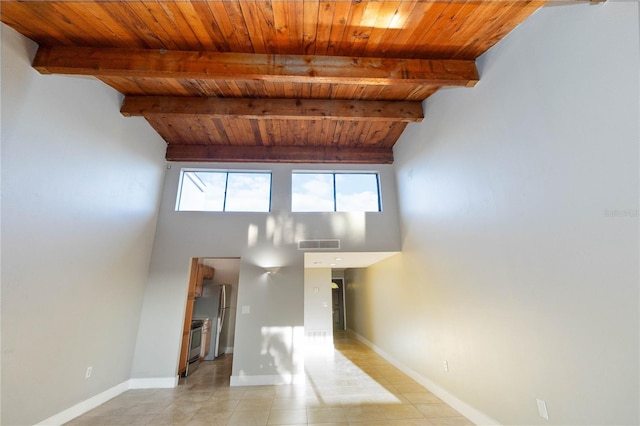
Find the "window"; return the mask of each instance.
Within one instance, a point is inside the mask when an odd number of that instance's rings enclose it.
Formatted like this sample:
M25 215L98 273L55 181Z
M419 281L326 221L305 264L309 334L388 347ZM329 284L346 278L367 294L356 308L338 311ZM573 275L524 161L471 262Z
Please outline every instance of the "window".
M176 206L176 211L261 212L269 212L271 201L271 173L261 172L242 172L195 170L182 170Z
M379 177L377 173L369 172L365 173L347 172L292 172L292 212L377 212L381 211L379 191Z

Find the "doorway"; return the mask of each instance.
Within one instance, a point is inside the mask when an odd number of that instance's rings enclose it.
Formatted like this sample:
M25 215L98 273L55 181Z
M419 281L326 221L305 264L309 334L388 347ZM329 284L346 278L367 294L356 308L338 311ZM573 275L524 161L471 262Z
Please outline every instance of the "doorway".
M339 278L332 278L332 304L333 326L333 331L340 331L345 330L344 301L344 284L343 279Z
M240 258L206 258L202 257L189 259L191 263L189 281L178 370L178 375L185 376L195 371L201 361L211 361L225 354L232 354L234 345L237 298L237 291L239 282ZM191 332L199 324L201 332L198 336L199 349L191 355L192 345L195 341Z

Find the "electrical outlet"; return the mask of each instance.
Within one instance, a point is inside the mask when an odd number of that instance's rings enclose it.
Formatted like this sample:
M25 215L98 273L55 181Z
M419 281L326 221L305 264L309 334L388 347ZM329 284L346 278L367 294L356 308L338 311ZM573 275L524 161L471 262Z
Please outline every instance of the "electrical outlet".
M448 361L444 361L443 363L443 367L445 372L449 372L449 370Z
M543 419L549 420L548 410L547 409L546 402L542 400L538 399L536 399L537 406L540 417L545 418Z
M88 366L86 371L85 378L87 378L87 379L91 377L92 373L92 366Z

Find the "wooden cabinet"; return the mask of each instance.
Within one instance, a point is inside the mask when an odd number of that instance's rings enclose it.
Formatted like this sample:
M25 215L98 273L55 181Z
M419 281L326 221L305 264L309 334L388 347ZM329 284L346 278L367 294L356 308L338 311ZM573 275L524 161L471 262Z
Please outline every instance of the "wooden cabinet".
M183 328L183 332L179 362L178 374L181 375L185 373L187 367L189 347L189 341L195 298L195 291L197 282L200 281L199 276L199 266L197 258L193 258L191 262L189 283Z
M211 339L212 325L212 318L207 318L204 322L202 334L202 343L200 357L201 360L205 358L209 353Z
M201 264L197 264L197 275L196 282L194 290L194 297L201 297L203 289L203 283L205 279L213 279L214 273L214 268Z
M181 345L181 349L179 365L179 371L178 373L181 377L186 371L188 359L188 351L190 335L189 331L185 332L187 333L183 333Z
M202 294L204 275L203 265L199 264L197 266L197 275L195 284L194 289L194 297L200 297L203 295Z
M180 355L179 362L178 374L181 375L186 371L188 361L189 341L194 308L195 298L202 296L203 286L204 279L212 279L214 275L214 268L199 263L198 258L192 258L191 265L187 298Z
M215 269L206 265L202 265L204 268L204 278L207 279L213 279Z

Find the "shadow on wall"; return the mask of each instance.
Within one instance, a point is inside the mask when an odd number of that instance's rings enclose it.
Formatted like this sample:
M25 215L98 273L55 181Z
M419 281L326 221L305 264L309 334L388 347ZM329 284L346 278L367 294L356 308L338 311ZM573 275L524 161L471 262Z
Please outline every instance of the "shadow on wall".
M302 354L301 346L304 340L304 331L303 327L262 327L261 331L262 335L261 364L270 366L274 368L282 379L283 383L293 383L295 375L301 372L304 360Z

